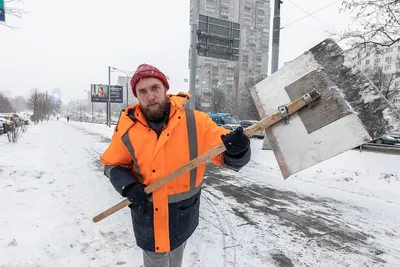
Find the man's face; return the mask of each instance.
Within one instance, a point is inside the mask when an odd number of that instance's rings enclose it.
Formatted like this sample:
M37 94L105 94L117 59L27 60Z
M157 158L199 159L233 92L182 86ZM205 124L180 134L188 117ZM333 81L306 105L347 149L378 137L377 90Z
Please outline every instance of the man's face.
M144 114L148 120L155 121L159 120L164 117L165 112L169 106L167 100L166 93L166 89L161 81L155 78L144 78L137 83L136 87L136 91L137 97L141 105Z

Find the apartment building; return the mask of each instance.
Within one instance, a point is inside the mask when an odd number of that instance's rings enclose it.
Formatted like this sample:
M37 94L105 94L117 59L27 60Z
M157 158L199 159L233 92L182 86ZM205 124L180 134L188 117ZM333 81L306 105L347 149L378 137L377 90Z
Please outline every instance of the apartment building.
M372 53L368 55L362 52L359 52L357 58L357 65L368 77L373 78L376 73L381 71L382 75L382 82L384 83L383 87L389 88L390 94L388 94L388 100L396 107L400 110L400 44L396 44L398 45L381 49L376 52ZM382 93L386 94L386 89Z
M196 84L197 108L206 111L231 112L242 118L258 118L258 114L256 110L250 94L249 88L267 76L268 70L268 61L270 17L270 0L191 0L190 7L190 24L197 23L198 14L200 14L240 23L241 29L239 61L235 62L197 56ZM189 58L189 68L191 60Z

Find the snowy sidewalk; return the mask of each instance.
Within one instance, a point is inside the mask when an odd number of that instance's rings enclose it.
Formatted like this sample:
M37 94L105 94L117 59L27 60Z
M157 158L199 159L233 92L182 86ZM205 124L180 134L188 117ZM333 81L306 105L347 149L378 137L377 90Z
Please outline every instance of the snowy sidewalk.
M134 245L131 235L131 224L126 209L96 225L91 220L93 216L114 204L121 199L114 192L107 179L102 173L98 163L99 155L107 145L101 136L89 135L64 122L53 121L31 126L16 144L7 143L4 136L0 136L0 208L1 212L0 223L0 266L114 266L118 263L122 264L128 249ZM140 250L130 250L130 258L140 257Z

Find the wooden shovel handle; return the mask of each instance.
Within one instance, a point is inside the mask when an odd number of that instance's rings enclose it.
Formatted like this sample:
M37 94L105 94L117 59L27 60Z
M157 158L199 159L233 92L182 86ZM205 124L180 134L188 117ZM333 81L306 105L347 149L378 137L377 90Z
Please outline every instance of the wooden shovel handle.
M225 146L222 143L189 162L176 170L170 173L161 179L150 185L145 188L145 192L149 194L162 186L189 171L195 168L201 164L220 154L226 150ZM271 126L275 124L281 120L281 113L278 111L263 119L251 126L245 129L244 132L248 137L258 132L262 131ZM125 199L112 207L101 213L93 218L93 222L97 222L111 215L121 209L132 203L129 200ZM286 105L288 116L296 112L302 108L307 105L307 104L303 97L301 97ZM321 96L316 90L312 90L309 94L312 100L315 100Z

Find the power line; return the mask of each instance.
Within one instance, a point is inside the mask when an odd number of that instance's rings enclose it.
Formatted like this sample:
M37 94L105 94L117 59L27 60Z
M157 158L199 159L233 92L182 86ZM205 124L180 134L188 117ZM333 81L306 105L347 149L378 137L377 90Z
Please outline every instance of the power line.
M310 16L316 20L320 23L325 27L329 27L329 28L333 29L333 28L327 25L317 18L302 8L293 2L289 0L288 1L299 9L306 13L306 14Z
M322 24L324 25L324 23L323 23L319 20L313 16L312 15L316 13L333 5L343 0L337 0L332 3L321 8L311 13L309 13L294 3L288 0L291 3L306 13L307 13L307 15L286 25L280 28L281 29L287 28L289 26L295 23L296 23L301 20L310 16L317 20L318 21Z

